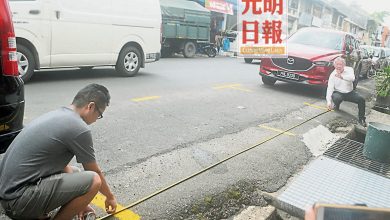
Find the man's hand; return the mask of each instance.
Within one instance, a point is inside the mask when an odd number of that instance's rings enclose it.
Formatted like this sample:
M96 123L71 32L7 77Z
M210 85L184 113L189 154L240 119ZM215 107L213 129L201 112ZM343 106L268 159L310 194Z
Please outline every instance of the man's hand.
M117 207L117 202L115 198L116 197L111 197L113 198L106 198L105 202L106 212L109 214L111 214L115 212Z
M89 204L85 209L78 214L78 219L83 220L84 218L84 216L85 214L90 212L95 213L95 211Z
M312 207L308 209L307 209L305 213L305 220L314 220L316 219L315 212L314 208Z
M332 103L331 103L327 105L328 110L333 110L333 108L334 108Z
M99 191L106 197L105 204L106 212L109 214L111 214L115 212L117 207L117 203L115 197L112 193L110 189L100 168L96 162L90 162L92 163L83 164L85 170L88 170L96 172L99 176L102 182L102 183L101 187Z

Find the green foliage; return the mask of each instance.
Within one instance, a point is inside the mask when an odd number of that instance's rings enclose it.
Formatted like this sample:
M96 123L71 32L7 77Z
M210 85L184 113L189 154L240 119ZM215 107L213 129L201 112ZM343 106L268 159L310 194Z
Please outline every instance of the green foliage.
M211 206L213 203L213 197L209 196L206 196L204 199L205 205L207 206Z
M371 14L371 17L378 21L382 23L384 22L384 18L388 17L389 15L390 17L390 12L388 11L381 11L379 12L375 12Z
M390 67L386 67L383 71L379 72L376 77L376 85L377 95L383 97L390 96Z
M239 190L235 189L230 189L228 192L228 196L226 196L230 199L236 199L236 200L240 198L241 196L241 194Z

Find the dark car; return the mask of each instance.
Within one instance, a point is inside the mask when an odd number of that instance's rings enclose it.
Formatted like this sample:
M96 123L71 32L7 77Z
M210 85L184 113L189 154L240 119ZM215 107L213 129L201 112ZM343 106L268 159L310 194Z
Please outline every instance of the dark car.
M362 46L362 47L367 49L368 51L372 56L372 61L375 71L382 71L386 66L387 59L386 58L386 53L385 48L380 47L368 46Z
M18 70L16 50L16 41L13 26L9 5L7 0L0 0L0 68L1 72L0 77L0 153L4 153L10 144L23 127L24 105L24 85L19 76Z
M333 63L334 59L340 56L346 58L346 65L354 68L356 77L355 84L355 88L358 81L359 68L361 60L361 56L358 42L355 37L348 33L334 30L319 28L313 28L302 28L287 39L288 57L273 57L261 58L260 70L259 73L262 78L263 83L267 85L274 85L277 80L288 82L312 85L316 85L326 87L330 75L334 68Z
M385 62L385 67L389 67L390 65L390 48L384 48L385 52L385 57L386 55Z
M366 47L362 46L361 47L361 53L362 59L361 64L359 68L359 77L362 78L369 78L374 75L374 68L372 64L372 56L369 52Z

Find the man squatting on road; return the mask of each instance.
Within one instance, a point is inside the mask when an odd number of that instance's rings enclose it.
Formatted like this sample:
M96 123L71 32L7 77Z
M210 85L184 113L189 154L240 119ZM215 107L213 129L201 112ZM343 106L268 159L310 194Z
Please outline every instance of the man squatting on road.
M27 125L11 144L0 164L0 202L9 217L16 219L43 219L48 218L47 213L61 206L54 219L59 220L69 220L76 216L82 217L85 213L94 211L89 205L99 190L106 197L105 204L107 213L115 212L117 204L116 199L112 193L95 158L91 131L88 125L103 117L103 113L109 104L110 98L109 92L104 86L96 84L90 84L77 93L70 107L63 107L57 110L44 114ZM68 164L75 155L77 162L82 164L84 171L80 171L77 167L72 167Z
M328 109L333 110L331 109L339 110L339 107L342 101L347 101L357 103L359 111L358 116L358 121L362 126L366 127L365 116L365 99L360 95L357 92L353 87L353 83L355 79L354 71L352 67L345 66L346 64L344 58L339 57L334 60L334 64L335 70L331 74L329 78L326 97Z

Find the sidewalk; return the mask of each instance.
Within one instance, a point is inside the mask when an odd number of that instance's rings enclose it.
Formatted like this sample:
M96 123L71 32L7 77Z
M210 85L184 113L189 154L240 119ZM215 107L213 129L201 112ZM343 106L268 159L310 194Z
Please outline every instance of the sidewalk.
M229 218L229 220L264 220L283 219L290 220L299 218L290 216L290 215L280 211L273 207L269 205L265 207L259 207L253 206L247 207L237 215L233 217ZM310 149L310 146L307 147L312 151L313 157L302 170L304 170L311 162L320 157L329 145L330 138L326 134L326 132L332 133L328 130L326 131L317 129L317 131L312 132L310 135L316 139L317 139L317 144L322 142L324 146L317 146L316 149ZM359 125L353 125L351 124L345 127L339 127L335 129L333 134L337 135L341 137L353 138L355 134L355 130L366 131L366 128L364 128ZM385 124L390 125L390 115L379 112L371 109L368 113L366 120L368 124L371 122L377 122ZM300 174L296 174L295 176L290 179L286 186L281 189L277 192L271 195L276 196L282 194L286 189ZM324 140L318 140L320 136Z

